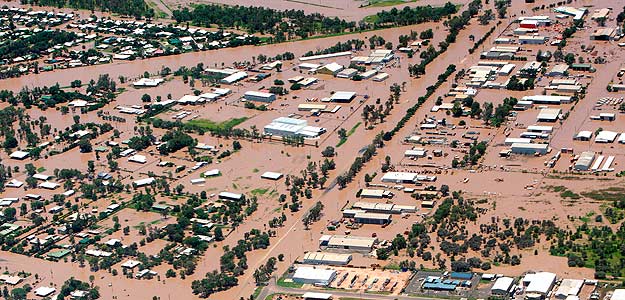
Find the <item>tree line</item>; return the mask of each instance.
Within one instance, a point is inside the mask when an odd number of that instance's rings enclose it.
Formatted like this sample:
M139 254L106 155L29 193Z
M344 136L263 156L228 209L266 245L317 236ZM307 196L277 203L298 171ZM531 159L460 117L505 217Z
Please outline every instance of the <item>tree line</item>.
M126 16L132 16L138 19L143 17L148 18L153 18L155 14L154 10L148 6L144 0L20 0L21 4L26 5L51 6L59 8L68 7L78 9L84 9L94 11L96 10L118 14Z

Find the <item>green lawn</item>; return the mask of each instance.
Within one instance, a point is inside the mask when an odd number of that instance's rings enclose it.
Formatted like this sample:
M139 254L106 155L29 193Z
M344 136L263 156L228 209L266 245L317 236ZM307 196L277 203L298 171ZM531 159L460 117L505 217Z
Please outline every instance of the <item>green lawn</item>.
M339 147L346 142L348 137L352 135L355 131L361 124L361 122L358 122L357 124L348 131L346 137L341 139L337 145L336 144L337 149Z
M294 282L284 282L285 278L280 278L277 283L278 286L289 288L300 288L304 285L303 284Z
M407 3L415 2L418 0L369 0L369 5L368 3L367 7L380 7L393 6L402 4Z
M197 119L189 121L187 124L201 128L211 132L226 131L231 129L240 124L244 122L249 118L245 117L242 117L240 118L236 118L230 119L226 121L218 123L207 119Z

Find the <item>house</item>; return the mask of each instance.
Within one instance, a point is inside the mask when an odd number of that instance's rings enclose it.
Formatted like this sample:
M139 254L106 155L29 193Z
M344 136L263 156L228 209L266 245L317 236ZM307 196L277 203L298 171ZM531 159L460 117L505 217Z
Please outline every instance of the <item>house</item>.
M133 269L139 265L141 264L141 262L134 260L129 260L125 262L120 266L123 268L132 270Z
M136 154L128 158L129 163L130 162L134 162L137 163L144 164L147 162L147 158L143 155Z

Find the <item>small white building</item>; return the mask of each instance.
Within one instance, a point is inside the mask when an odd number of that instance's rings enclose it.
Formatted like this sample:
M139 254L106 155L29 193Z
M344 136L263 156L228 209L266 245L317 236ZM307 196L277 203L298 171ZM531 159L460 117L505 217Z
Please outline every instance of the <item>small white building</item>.
M504 296L509 294L514 284L514 279L510 277L499 277L495 282L491 289L491 294Z

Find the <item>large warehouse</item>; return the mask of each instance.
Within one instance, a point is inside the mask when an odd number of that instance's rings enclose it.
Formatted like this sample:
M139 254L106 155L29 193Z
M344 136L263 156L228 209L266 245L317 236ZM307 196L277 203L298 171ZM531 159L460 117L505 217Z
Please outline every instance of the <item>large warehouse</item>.
M363 212L359 212L355 213L354 217L354 221L357 223L368 224L379 224L377 225L389 224L391 221L391 216L390 214L380 213L376 213L361 211Z
M527 285L525 298L534 300L535 299L544 299L552 289L556 281L556 274L547 272L541 272L537 273L527 274L523 277L522 281L524 285Z
M346 235L325 235L320 238L320 246L325 246L329 249L336 249L358 251L364 251L368 252L372 250L374 245L378 242L377 238Z
M512 153L526 155L537 155L535 154L543 155L547 153L549 144L522 143L514 143L511 145L511 149Z
M309 284L325 286L329 285L336 277L336 270L319 269L311 267L299 266L296 270L292 278L294 282L305 284Z
M545 109L541 109L537 117L537 122L556 122L559 118L561 113L561 109L553 108L543 108Z
M303 261L305 264L326 265L347 265L352 259L352 255L350 254L335 253L327 252L308 252L303 256Z
M306 120L284 117L279 118L275 119L269 124L264 127L264 133L266 134L279 136L284 137L302 136L305 138L314 138L326 132L326 129L321 127L308 126L307 122Z
M244 94L244 98L249 101L253 101L269 103L275 101L276 99L276 95L272 93L263 92L257 91L249 91Z
M573 279L563 279L555 293L555 297L558 299L565 299L569 296L577 296L581 290L585 280Z
M403 172L388 172L383 175L383 176L381 180L383 182L396 183L415 183L417 180L417 174L413 173Z
M581 153L574 166L574 169L577 170L583 171L587 171L590 169L591 165L595 158L595 152L590 151L586 151Z

